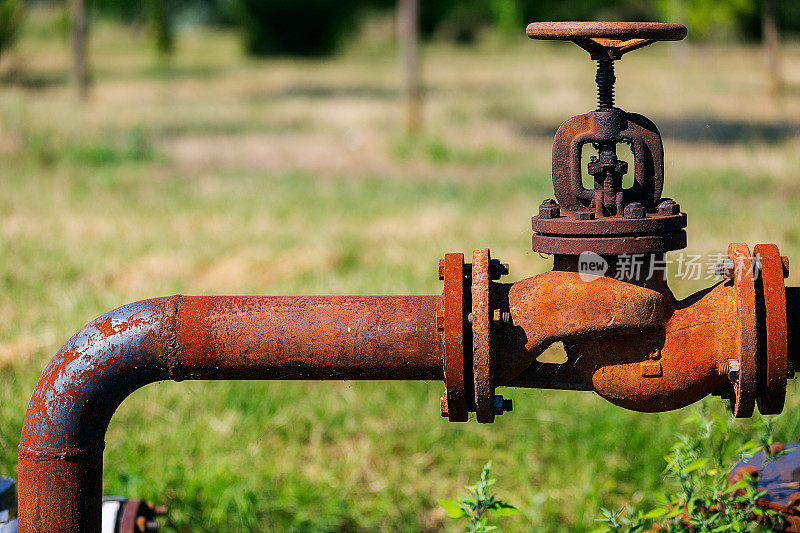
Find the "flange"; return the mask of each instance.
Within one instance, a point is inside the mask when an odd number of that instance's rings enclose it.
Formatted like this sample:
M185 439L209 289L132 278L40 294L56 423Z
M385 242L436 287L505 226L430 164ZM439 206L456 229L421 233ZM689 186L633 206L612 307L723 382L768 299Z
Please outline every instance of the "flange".
M443 330L442 336L444 369L444 379L446 391L442 399L442 414L447 416L451 422L459 422L468 421L469 401L466 389L466 380L464 360L465 274L464 262L462 253L447 253L440 266L440 276L444 281L442 326Z
M536 233L532 234L532 247L534 251L550 254L567 255L579 255L585 252L592 252L602 255L638 254L664 252L681 249L686 246L686 235L684 231L647 235L595 236L579 236L545 235Z
M489 423L494 421L494 391L491 367L492 356L491 327L491 314L492 310L490 289L491 271L491 261L489 249L474 250L472 268L472 322L473 344L473 367L475 402L477 421L483 423Z
M532 218L532 231L542 234L559 235L606 235L611 234L626 235L671 232L680 231L686 227L687 222L686 213L679 213L672 215L661 215L654 213L646 213L642 219L626 219L622 217L609 217L585 219L578 219L573 216L564 216L558 215L546 218L540 215Z
M733 394L730 400L733 415L737 418L748 418L752 416L755 404L757 376L756 359L757 326L753 261L748 246L743 243L731 243L728 248L728 254L734 265L734 280L736 307L738 316L739 327L737 331L737 352L735 361L739 368L728 368L735 377L732 381L733 389Z
M752 251L760 271L756 281L759 296L764 295L757 300L758 308L757 320L760 331L757 358L758 381L757 398L759 411L763 414L779 414L783 411L787 378L787 328L786 299L784 283L784 268L783 261L777 246L773 244L757 244Z

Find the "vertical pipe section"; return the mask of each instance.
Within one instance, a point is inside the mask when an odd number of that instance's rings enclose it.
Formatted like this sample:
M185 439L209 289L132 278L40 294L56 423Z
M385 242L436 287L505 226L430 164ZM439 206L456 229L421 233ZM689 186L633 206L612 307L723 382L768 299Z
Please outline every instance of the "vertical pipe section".
M102 453L106 428L116 408L129 394L148 383L169 379L443 379L442 355L434 318L441 304L440 296L365 297L173 297L136 302L108 313L84 327L56 354L42 375L30 401L19 447L19 531L56 533L100 531L102 479Z

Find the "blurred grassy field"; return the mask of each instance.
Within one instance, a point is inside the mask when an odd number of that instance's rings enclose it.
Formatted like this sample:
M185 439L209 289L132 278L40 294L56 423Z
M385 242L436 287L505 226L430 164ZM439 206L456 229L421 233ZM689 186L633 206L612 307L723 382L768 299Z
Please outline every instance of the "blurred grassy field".
M332 61L243 59L235 35L189 29L180 34L177 56L168 64L156 62L143 34L104 23L94 26L91 54L95 80L89 103L78 104L67 82L67 45L53 30L54 15L35 10L17 50L0 65L0 474L16 475L16 447L27 401L40 371L59 346L90 319L127 302L167 294L366 294L439 292L435 262L445 252L490 247L494 256L511 263L513 280L547 270L550 261L530 252L530 219L542 199L551 196L549 169L552 136L560 121L593 107L593 69L582 51L568 44L486 41L470 49L436 45L425 49L425 136L412 142L400 135L396 60L390 44L372 34ZM146 498L169 505L171 523L177 531L232 531L455 530L435 501L454 496L492 458L500 494L523 511L503 524L506 531L582 531L593 527L598 507L647 501L661 485L662 457L680 430L687 411L656 415L625 412L588 393L510 390L516 410L489 426L448 424L439 417L440 383L189 382L155 384L138 392L121 407L108 430L104 493ZM738 46L696 48L662 44L626 57L617 67L619 106L647 114L663 129L667 158L666 194L677 199L689 214L689 251L704 254L724 251L729 242L775 242L793 259L800 262L800 46L788 45L783 56L790 89L780 101L769 98L760 49ZM797 387L792 386L787 413L778 421L778 438L800 440ZM675 283L680 297L710 282Z

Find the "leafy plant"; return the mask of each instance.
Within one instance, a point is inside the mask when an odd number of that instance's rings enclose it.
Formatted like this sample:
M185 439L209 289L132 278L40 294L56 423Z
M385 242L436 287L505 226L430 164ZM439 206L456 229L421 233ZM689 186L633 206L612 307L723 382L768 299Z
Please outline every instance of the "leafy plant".
M0 55L2 55L6 50L12 46L17 36L25 14L25 7L22 0L0 0Z
M758 491L755 474L743 474L731 485L728 480L728 471L735 462L750 457L760 448L764 451L764 464L782 453L782 447L773 444L772 421L764 416L757 426L759 433L758 440L740 442L731 430L732 418L710 415L702 404L688 420L696 426L693 434L680 436L665 458L667 465L664 471L664 476L674 490L661 496L659 505L646 513L628 506L618 511L602 509L599 521L604 525L595 532L615 532L636 533L653 530L667 532L689 531L699 533L770 531L781 531L782 519L778 512L757 506L757 501L764 493Z
M476 484L466 487L468 494L459 496L458 500L439 500L440 505L447 511L449 516L456 519L468 518L467 531L474 533L481 533L491 531L497 528L488 524L490 512L499 517L511 516L519 512L517 508L502 500L498 499L496 495L490 492L490 488L495 484L496 480L490 477L491 473L491 460L483 468L480 479Z

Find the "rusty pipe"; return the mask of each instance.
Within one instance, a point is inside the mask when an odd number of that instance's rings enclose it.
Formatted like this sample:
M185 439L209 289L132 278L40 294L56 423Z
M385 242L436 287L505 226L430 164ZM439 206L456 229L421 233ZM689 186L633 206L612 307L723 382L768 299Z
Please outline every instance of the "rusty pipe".
M768 297L768 282L756 283L737 267L736 276L678 302L663 279L636 279L626 282L607 276L584 277L573 262L557 258L554 270L510 284L494 282L508 270L484 249L473 253L473 264L464 264L462 254L448 254L439 269L445 290L442 296L370 297L171 297L130 304L97 319L74 336L53 359L36 386L26 417L19 451L20 531L74 532L95 530L100 511L103 436L115 409L129 393L153 381L195 379L399 379L444 380L442 412L452 420L467 420L467 412L475 412L479 422L488 422L506 409L494 392L496 387L511 386L591 390L615 404L633 410L653 412L680 408L716 391L731 398L736 416L749 416L756 393L756 359L766 361L768 374L780 351L765 359L757 352L771 349L764 343L779 324L765 319L768 327L758 329L756 315L778 307L755 303L754 290ZM554 342L563 342L569 359L556 370L536 360ZM800 289L787 289L785 313L790 325L800 320ZM776 247L771 259L762 256L761 272L774 281L780 266ZM790 327L788 336L790 357L797 358L799 335ZM749 253L732 256L744 266L750 264ZM736 254L744 245L731 245Z
M436 327L436 314L441 304L440 296L328 297L189 297L175 296L132 303L98 318L80 330L58 352L39 379L28 407L19 448L19 531L24 532L92 532L100 530L102 453L107 426L118 405L136 389L160 380L215 379L442 379L443 368Z

